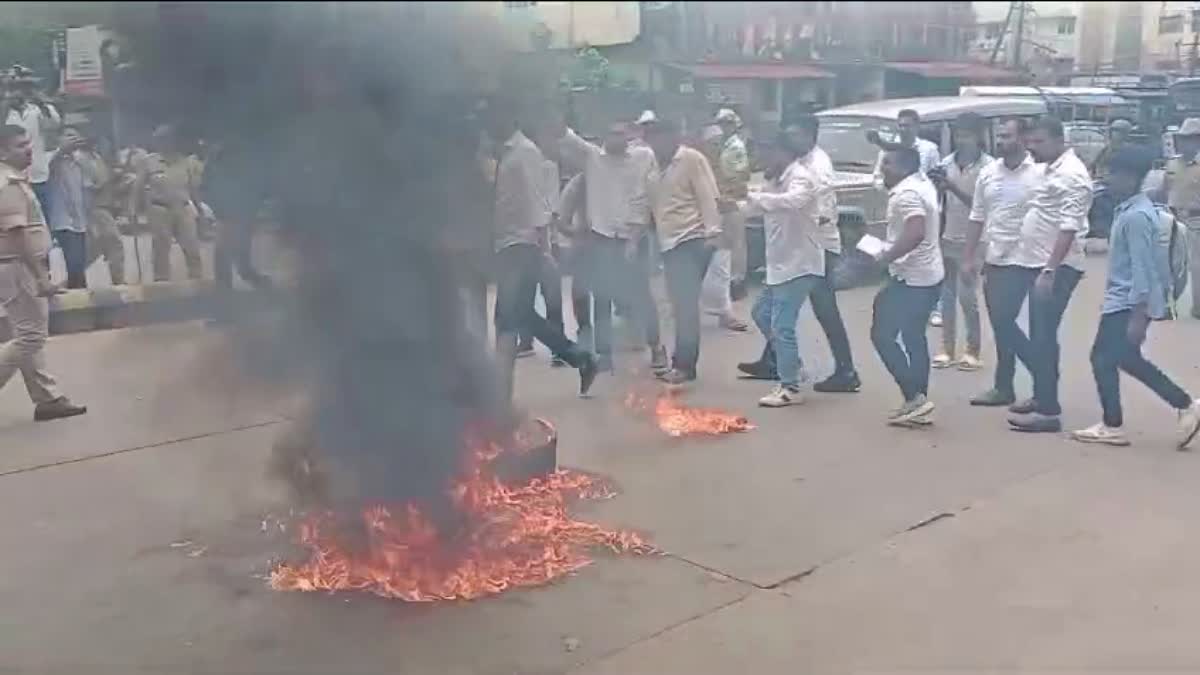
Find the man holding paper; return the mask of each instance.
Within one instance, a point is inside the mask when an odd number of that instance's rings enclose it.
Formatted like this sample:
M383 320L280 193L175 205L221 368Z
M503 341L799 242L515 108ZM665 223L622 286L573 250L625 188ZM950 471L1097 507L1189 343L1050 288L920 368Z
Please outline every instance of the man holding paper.
M926 425L931 423L935 405L927 399L930 362L925 326L938 301L944 270L939 238L939 213L937 192L932 183L920 172L921 162L919 153L914 148L900 148L885 152L881 165L884 183L889 191L887 210L887 241L881 246L870 240L859 245L865 250L876 249L875 259L888 266L889 278L875 298L871 339L885 366L899 387L904 399L903 405L888 416L888 424L900 426Z
M764 215L766 270L765 286L753 305L752 318L759 329L768 340L775 356L779 384L758 402L763 407L782 407L803 402L801 364L796 336L796 327L799 311L826 274L824 251L821 238L820 221L823 198L831 188L822 172L807 160L816 143L818 124L816 116L806 115L795 120L789 129L794 133L781 133L777 148L788 165L767 186L766 191L747 195L747 211Z

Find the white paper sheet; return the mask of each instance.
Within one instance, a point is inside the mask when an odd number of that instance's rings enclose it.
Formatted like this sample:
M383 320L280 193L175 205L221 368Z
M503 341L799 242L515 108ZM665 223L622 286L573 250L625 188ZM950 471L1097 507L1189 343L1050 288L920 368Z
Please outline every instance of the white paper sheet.
M857 243L856 248L864 253L874 258L878 258L885 248L885 244L881 239L869 234L864 234Z

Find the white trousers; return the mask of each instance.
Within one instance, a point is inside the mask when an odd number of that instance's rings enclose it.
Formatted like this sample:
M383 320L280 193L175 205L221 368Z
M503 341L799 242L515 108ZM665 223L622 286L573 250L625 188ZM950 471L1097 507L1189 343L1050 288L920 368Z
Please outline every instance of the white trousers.
M720 316L731 315L733 310L730 288L732 274L732 251L728 249L717 249L713 255L702 283L700 303L702 311L706 314Z

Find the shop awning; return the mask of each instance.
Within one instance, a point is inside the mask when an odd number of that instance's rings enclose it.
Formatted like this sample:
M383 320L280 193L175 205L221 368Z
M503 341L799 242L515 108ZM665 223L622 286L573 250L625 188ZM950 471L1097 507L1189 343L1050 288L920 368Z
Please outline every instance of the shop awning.
M698 79L740 79L763 80L808 79L829 79L835 77L832 72L814 66L802 64L770 63L720 64L714 63L692 64L669 63L664 65L686 72Z

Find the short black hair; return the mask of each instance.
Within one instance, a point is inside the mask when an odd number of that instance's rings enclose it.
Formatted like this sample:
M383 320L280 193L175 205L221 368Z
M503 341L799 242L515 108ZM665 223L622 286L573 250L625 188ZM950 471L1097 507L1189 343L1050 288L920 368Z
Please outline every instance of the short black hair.
M901 119L909 118L919 123L920 121L920 116L916 110L907 108L899 111L897 115L897 120L903 120Z
M1144 180L1145 176L1152 170L1154 162L1153 155L1149 150L1137 145L1125 145L1113 152L1108 161L1109 172L1113 174L1119 173L1134 176L1139 183Z
M1034 123L1029 131L1045 131L1050 137L1061 140L1065 138L1065 133L1062 121L1056 117L1047 115L1039 118Z
M0 126L0 146L6 146L14 140L27 134L26 130L21 126L9 124Z
M1029 123L1026 117L1009 116L1000 118L999 123L1002 126L1012 123L1016 125L1018 133L1024 135L1029 129Z
M921 162L919 153L915 148L909 147L901 147L887 151L893 155L900 168L907 174L912 174L920 171Z
M955 130L963 130L982 137L985 125L985 120L981 115L971 112L960 113L956 118L953 125Z

